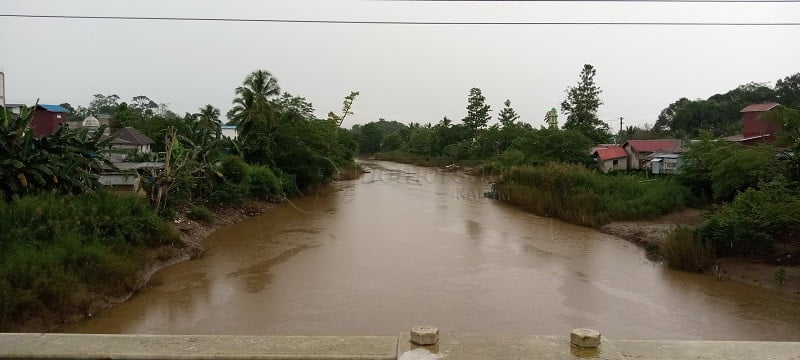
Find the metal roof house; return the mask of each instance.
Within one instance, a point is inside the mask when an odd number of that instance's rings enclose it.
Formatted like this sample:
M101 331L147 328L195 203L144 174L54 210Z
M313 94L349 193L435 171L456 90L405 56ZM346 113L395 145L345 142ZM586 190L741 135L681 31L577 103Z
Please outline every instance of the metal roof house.
M660 139L658 140L628 140L622 145L628 155L628 160L627 167L629 170L634 169L641 169L649 167L649 163L651 158L647 156L656 153L677 153L681 151L682 145L682 140L674 139Z
M33 117L31 121L31 129L35 136L40 137L48 136L54 132L63 124L67 122L67 115L70 111L59 105L38 104L33 111Z
M604 173L610 171L623 170L627 170L627 153L620 145L611 145L609 146L601 147L601 146L593 148L592 158L596 163L597 168Z
M766 142L771 142L776 140L776 135L783 126L779 123L761 119L761 114L781 105L777 103L764 103L762 104L752 104L746 107L741 110L743 121L743 133L723 138L727 141L736 142L746 145L753 145Z

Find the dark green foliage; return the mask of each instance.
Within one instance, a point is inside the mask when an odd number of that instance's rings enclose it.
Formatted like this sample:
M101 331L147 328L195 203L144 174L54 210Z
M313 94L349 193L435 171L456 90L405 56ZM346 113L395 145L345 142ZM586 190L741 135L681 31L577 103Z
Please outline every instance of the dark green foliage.
M246 162L240 158L235 156L229 156L222 161L221 167L222 173L226 179L232 182L237 183L241 183L245 178L247 174L248 166Z
M245 182L241 183L237 183L223 179L218 179L212 183L212 187L208 190L207 200L210 205L217 207L233 206L242 203L250 193L249 184Z
M75 295L82 289L118 295L130 286L135 272L143 261L142 249L176 241L175 235L170 232L168 222L157 216L144 199L131 195L125 196L101 192L96 192L74 196L62 196L44 195L23 197L10 203L0 204L0 277L0 328L4 328L12 322L24 320L31 315L46 312L59 314L75 305Z
M712 193L714 199L727 201L733 199L739 191L757 186L759 182L770 181L781 176L781 167L776 148L766 145L747 147L732 143L713 140L706 134L701 134L701 140L687 144L688 150L682 154L683 163L678 177L682 183L689 187L698 198L709 198Z
M203 206L195 205L190 205L186 211L186 215L188 219L210 223L213 219L214 215L212 211L207 208Z
M660 247L660 253L669 267L679 270L698 272L704 272L713 266L715 261L714 253L711 247L696 236L694 230L688 227L678 227L669 232Z
M686 98L682 98L671 104L661 112L654 126L654 130L666 137L695 137L703 130L708 131L714 136L723 136L741 133L742 127L742 115L739 111L748 105L769 102L777 102L787 107L800 108L800 73L778 80L774 89L763 83L748 83L722 94L717 94L705 99L690 100Z
M575 130L540 129L528 132L525 136L521 136L514 141L511 147L521 151L526 155L527 164L540 165L549 162L561 162L581 164L587 164L590 160L588 153L591 146L593 146L593 142L579 131Z
M762 256L772 254L779 244L799 246L798 236L800 236L800 193L797 189L781 183L774 183L763 186L759 189L749 189L741 193L730 203L724 206L710 216L699 230L704 240L713 245L718 254L724 255Z
M490 112L491 110L489 105L485 103L487 99L483 95L481 89L477 88L473 88L469 91L467 110L467 116L462 121L465 126L469 129L471 138L475 138L479 130L485 128L491 118Z
M632 220L652 218L684 206L686 201L687 193L686 189L673 180L667 179L648 180L635 176L624 175L612 176L595 172L587 169L583 165L571 164L549 163L542 166L516 166L506 170L495 186L495 190L500 194L500 198L541 215L554 217L573 223L592 226L599 226L614 220Z
M267 199L271 197L281 196L283 193L280 180L272 171L269 167L263 166L249 166L247 173L250 196L261 199Z
M7 200L13 196L55 190L65 193L78 193L90 191L100 186L97 173L102 166L107 164L101 153L101 149L106 145L101 139L102 131L90 136L85 130L70 130L63 126L50 135L40 138L35 137L28 129L33 112L26 108L20 116L12 116L0 107L3 117L0 121L0 195Z
M608 133L609 125L597 118L597 110L603 103L598 96L603 92L595 83L594 78L596 74L596 70L591 64L585 64L579 76L579 80L577 85L567 89L567 98L561 103L561 111L567 114L567 119L564 125L564 129L573 129L578 131L595 143L607 143L610 138Z

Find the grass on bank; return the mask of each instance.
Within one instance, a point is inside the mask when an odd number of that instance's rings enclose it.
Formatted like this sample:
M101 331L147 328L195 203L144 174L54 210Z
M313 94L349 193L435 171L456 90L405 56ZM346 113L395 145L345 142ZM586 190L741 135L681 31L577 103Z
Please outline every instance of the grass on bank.
M694 230L689 227L681 226L670 231L660 246L660 253L667 265L673 269L697 272L704 272L712 267L715 262L714 252L711 246L705 243L696 235Z
M653 218L685 206L688 193L687 189L671 179L648 179L633 175L606 175L587 169L583 165L558 163L549 163L542 166L517 166L507 169L495 185L495 189L503 200L516 205L540 215L558 218L568 222L596 227L615 220L635 220Z
M9 203L0 203L0 273L0 329L8 328L11 323L23 321L33 315L45 313L61 316L73 308L82 306L80 294L90 291L108 294L121 294L131 287L136 272L143 263L145 249L177 241L177 235L171 232L168 222L157 215L145 200L136 196L98 192L72 196L40 195L23 197Z

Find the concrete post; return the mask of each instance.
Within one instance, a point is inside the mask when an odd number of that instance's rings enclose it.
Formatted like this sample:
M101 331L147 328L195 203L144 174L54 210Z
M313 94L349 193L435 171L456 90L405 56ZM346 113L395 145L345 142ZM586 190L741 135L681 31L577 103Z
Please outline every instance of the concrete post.
M410 341L418 345L423 345L423 346L436 344L439 340L439 332L438 328L430 326L416 326L411 329L410 336Z
M601 339L601 334L596 330L584 328L578 328L571 331L570 341L572 345L577 347L584 348L596 348L600 345Z

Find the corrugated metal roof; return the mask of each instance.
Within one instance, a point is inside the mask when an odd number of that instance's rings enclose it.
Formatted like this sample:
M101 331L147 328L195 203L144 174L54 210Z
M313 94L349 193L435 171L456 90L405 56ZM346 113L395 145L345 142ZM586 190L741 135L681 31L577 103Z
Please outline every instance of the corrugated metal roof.
M41 107L50 112L63 113L69 113L69 111L63 107L59 105L40 104L37 106Z
M621 158L627 156L626 152L622 147L618 146L609 147L596 150L595 153L597 153L598 158L603 161L608 160Z
M116 144L132 144L138 146L146 145L150 144L154 144L154 141L150 138L142 133L137 129L130 127L126 127L121 129L114 135L111 137L113 138L109 143Z
M765 103L761 104L752 104L739 111L743 113L748 112L759 112L768 111L777 106L781 104L775 103Z
M669 152L673 152L677 150L681 147L681 141L672 139L665 139L661 140L630 140L625 143L631 146L635 151L640 152L647 152L649 153L662 151Z

